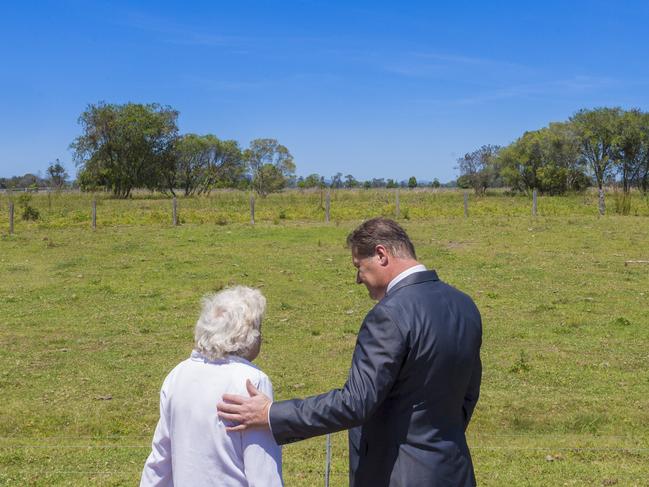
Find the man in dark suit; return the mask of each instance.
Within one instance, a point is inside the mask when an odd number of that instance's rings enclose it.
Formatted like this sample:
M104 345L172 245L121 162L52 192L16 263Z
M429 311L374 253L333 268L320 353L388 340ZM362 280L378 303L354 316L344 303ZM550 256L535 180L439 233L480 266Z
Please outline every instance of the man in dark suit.
M393 220L376 218L361 224L347 239L357 271L357 283L366 285L372 299L379 301L365 318L359 331L348 379L342 388L309 398L272 402L248 383L249 398L226 395L218 405L219 417L239 424L229 429L235 431L255 426L270 427L276 441L283 444L350 428L350 487L474 486L475 479L465 432L478 399L481 379L481 320L479 312L470 297L439 280L437 274L418 263L413 245L404 230Z

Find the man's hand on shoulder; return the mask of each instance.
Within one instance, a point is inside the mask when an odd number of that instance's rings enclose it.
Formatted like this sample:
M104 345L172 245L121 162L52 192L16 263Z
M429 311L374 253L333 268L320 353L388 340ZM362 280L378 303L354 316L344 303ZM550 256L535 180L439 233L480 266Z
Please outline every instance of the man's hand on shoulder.
M240 431L255 427L269 427L268 420L269 409L272 403L271 399L260 391L247 379L246 387L250 397L246 397L232 394L224 394L222 402L217 403L218 416L223 420L233 423L239 423L235 426L227 427L227 431Z

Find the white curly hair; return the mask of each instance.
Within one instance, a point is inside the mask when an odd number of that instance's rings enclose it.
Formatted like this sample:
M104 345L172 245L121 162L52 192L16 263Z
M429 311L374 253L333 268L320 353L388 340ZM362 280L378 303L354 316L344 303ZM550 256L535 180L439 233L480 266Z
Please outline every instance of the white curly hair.
M195 328L195 349L202 355L210 360L217 360L229 355L234 355L246 357L257 351L261 340L260 326L266 307L266 299L259 290L243 286L235 286L204 297L202 301L202 311Z

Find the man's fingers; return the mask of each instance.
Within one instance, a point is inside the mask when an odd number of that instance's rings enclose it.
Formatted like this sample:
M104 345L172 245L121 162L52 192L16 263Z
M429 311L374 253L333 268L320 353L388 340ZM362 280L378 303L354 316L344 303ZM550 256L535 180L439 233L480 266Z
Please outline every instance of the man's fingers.
M229 432L234 432L241 431L247 429L247 426L243 424L241 424L236 426L230 427L226 427L226 431Z
M260 391L254 386L250 380L251 379L247 379L246 382L246 387L250 397L253 397L260 394Z
M233 422L240 423L244 420L242 416L238 414L234 414L223 412L220 409L217 414L218 414L219 418L222 420Z
M242 396L234 394L224 394L222 397L223 402L229 403L232 404L242 404L246 402L249 398Z
M220 401L217 405L217 410L220 412L230 413L237 414L241 413L241 406L237 404L233 404L221 402Z

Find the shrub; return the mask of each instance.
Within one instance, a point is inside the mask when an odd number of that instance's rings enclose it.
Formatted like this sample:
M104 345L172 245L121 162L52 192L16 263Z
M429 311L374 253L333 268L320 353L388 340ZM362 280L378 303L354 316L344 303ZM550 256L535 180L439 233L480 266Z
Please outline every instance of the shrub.
M26 221L35 221L39 219L40 215L39 211L35 208L31 206L27 205L27 206L23 208L22 219Z
M22 209L22 219L26 221L35 221L40 218L40 214L38 210L30 205L32 199L32 195L28 193L22 193L18 198L18 204Z

